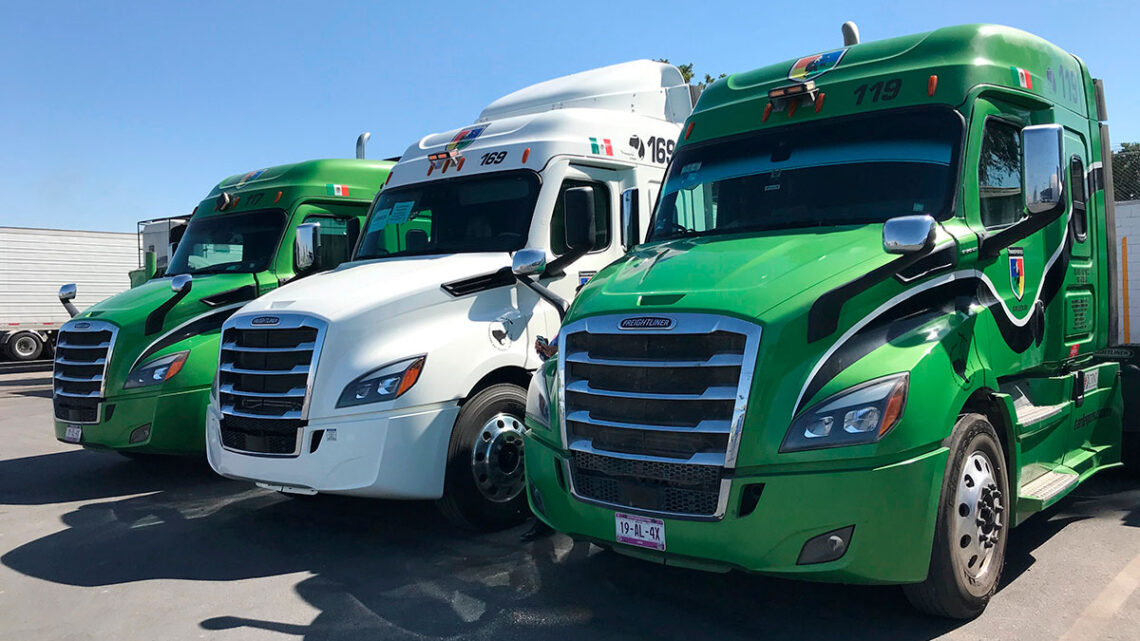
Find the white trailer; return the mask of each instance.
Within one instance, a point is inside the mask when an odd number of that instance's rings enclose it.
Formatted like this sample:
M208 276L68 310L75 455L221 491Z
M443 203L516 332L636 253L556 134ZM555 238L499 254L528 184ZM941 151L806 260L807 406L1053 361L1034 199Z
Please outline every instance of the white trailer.
M681 127L692 108L691 90L675 66L643 60L587 71L522 89L490 104L472 125L428 136L408 148L375 201L353 263L284 286L245 306L224 324L219 376L207 415L207 453L214 471L290 493L322 492L405 499L436 499L449 519L476 526L493 527L516 521L525 511L521 430L531 372L540 364L534 348L537 337L555 337L561 321L555 306L640 239Z
M1130 201L1119 201L1115 203L1116 245L1116 261L1119 272L1115 280L1119 289L1117 294L1119 303L1118 343L1123 344L1140 344L1140 199Z
M140 260L138 235L133 233L100 232L0 227L0 354L11 360L34 360L53 348L58 327L71 318L59 300L60 286L74 283L77 287L77 296L73 302L81 309L130 288L129 271L138 267Z

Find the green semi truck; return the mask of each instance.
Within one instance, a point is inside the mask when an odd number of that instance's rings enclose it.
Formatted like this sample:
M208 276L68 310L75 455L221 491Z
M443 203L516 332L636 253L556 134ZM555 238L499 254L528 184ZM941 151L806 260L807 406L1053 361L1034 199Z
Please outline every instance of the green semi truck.
M314 160L267 168L224 179L196 208L162 278L155 278L79 312L70 303L76 287L61 287L60 299L74 316L59 332L53 373L55 430L57 439L91 448L110 448L128 456L155 454L203 454L205 410L218 365L220 328L225 320L247 302L291 280L331 268L349 259L370 203L387 178L394 162L357 159Z
M929 613L962 619L980 614L999 583L1009 529L1058 501L1091 476L1137 454L1136 425L1124 419L1128 388L1140 371L1130 349L1111 345L1117 312L1110 157L1103 89L1081 60L1038 37L1007 27L974 24L858 45L857 31L845 25L845 47L730 76L706 90L687 121L657 202L648 241L594 276L576 298L560 331L558 356L538 370L528 395L525 459L530 504L539 519L574 537L659 563L715 570L741 569L793 578L868 584L903 584L912 604Z

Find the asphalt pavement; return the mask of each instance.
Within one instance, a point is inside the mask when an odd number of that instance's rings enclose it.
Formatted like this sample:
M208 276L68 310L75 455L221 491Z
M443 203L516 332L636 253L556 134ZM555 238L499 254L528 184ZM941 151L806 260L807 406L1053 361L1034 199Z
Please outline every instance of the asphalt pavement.
M1032 639L1036 641L1140 640L1140 483L1118 472L1099 475L1057 506L1012 531L1002 590L982 617L967 624L927 618L912 611L897 587L860 587L792 582L739 573L712 574L648 564L557 535L528 545L518 541L526 526L488 535L454 530L429 503L374 501L336 497L290 498L215 476L204 460L167 458L143 462L56 442L51 427L50 372L0 373L0 639L39 640L102 639L493 639L497 641L545 639L621 640L628 639L832 639L919 640Z

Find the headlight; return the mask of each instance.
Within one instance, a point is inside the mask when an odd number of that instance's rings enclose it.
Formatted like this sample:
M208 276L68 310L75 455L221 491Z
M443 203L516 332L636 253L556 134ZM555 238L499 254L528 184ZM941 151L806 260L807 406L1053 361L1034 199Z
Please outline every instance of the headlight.
M420 356L390 364L361 376L348 385L341 394L336 407L347 407L391 400L399 397L409 390L418 380L427 356Z
M797 451L872 443L877 441L897 423L904 409L909 383L909 374L905 373L874 380L836 394L819 403L802 414L794 420L781 447L781 452Z
M180 372L189 354L189 351L183 351L150 361L136 368L129 373L123 387L128 389L156 385L164 382L172 378Z
M526 417L549 430L551 426L550 415L550 401L546 384L545 367L539 367L535 372L530 382L527 394Z

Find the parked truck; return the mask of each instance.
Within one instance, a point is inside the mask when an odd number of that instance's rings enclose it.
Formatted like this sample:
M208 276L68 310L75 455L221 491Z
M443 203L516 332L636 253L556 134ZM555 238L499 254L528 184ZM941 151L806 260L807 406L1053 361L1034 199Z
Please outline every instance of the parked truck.
M58 303L57 292L60 284L74 282L81 287L80 303L89 305L126 290L130 284L128 273L140 265L140 256L136 234L126 233L0 227L0 354L0 358L15 361L27 361L51 357L59 328L71 317Z
M489 528L515 522L526 514L521 434L526 386L539 362L531 346L539 336L556 334L560 316L549 302L572 297L579 286L638 240L684 119L691 111L691 90L675 66L637 60L555 79L512 93L488 105L472 125L427 136L408 148L373 207L352 263L283 288L245 306L224 323L218 381L206 421L209 464L220 474L293 494L331 493L404 499L437 499L446 516L464 525ZM513 254L547 266L541 281L519 280L511 273Z
M222 323L245 303L292 280L331 268L348 259L370 202L387 177L393 162L356 159L310 161L261 169L229 177L218 184L197 207L162 275L86 309L61 328L54 366L54 406L56 438L90 448L110 448L128 456L156 454L201 454L204 449L204 412L217 367L217 353ZM59 299L70 306L76 286L62 288Z
M530 504L538 518L573 537L658 563L719 571L735 568L792 578L855 583L902 584L915 607L937 615L966 619L980 613L998 586L1010 529L1063 498L1091 476L1121 463L1123 431L1130 430L1129 456L1136 457L1138 421L1125 423L1123 413L1140 401L1120 393L1140 372L1131 350L1110 348L1119 311L1109 148L1103 86L1078 58L1031 34L1000 26L970 25L862 44L848 27L843 48L728 76L705 91L686 124L658 200L648 240L595 276L578 295L561 330L559 355L540 369L530 389L524 446Z

